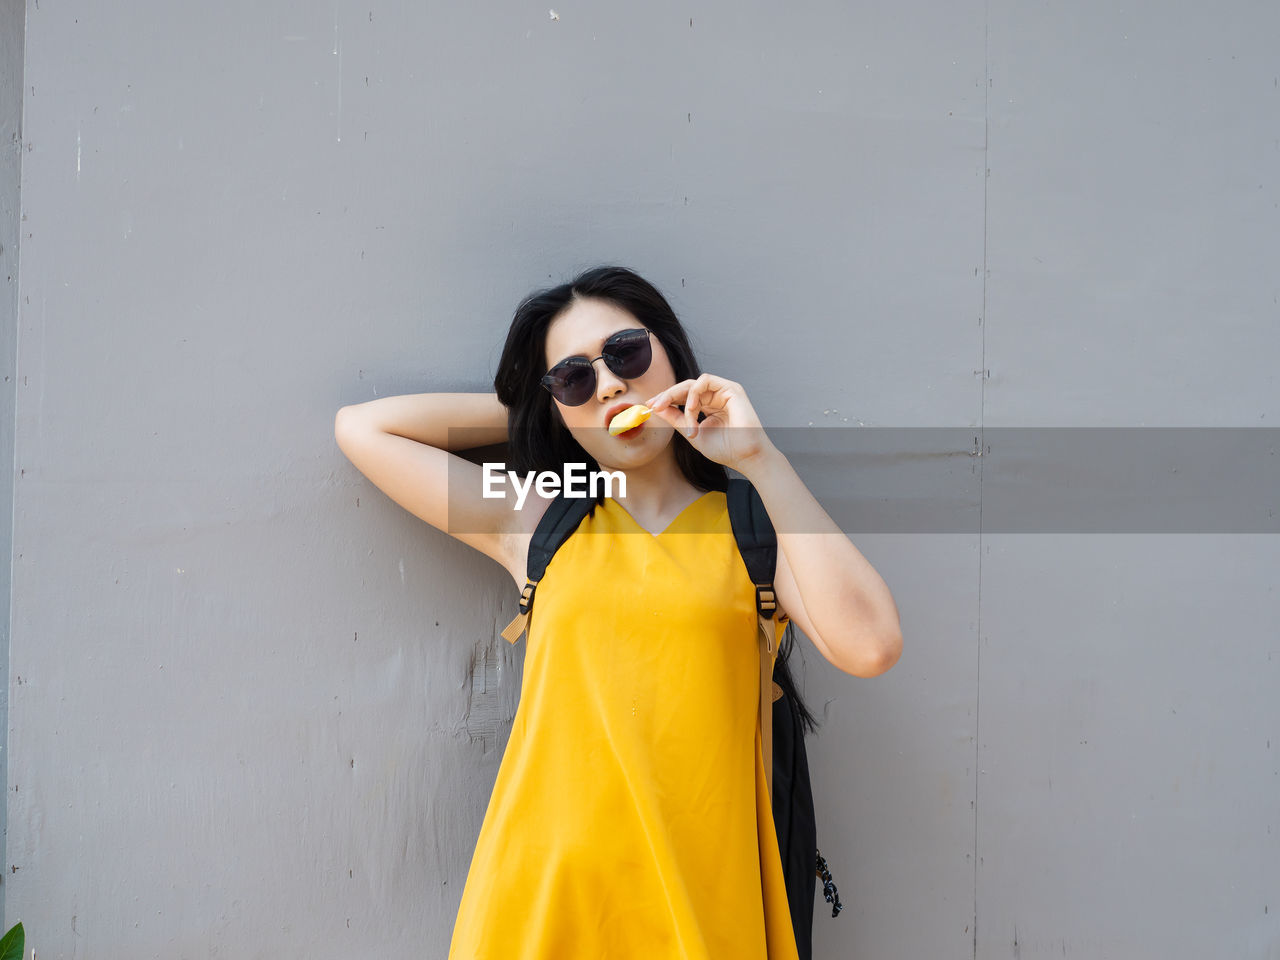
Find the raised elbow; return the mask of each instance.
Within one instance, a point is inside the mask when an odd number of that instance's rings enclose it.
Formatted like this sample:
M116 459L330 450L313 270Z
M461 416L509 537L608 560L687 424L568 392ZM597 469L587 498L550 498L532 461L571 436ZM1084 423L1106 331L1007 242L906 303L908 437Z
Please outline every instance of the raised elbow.
M344 436L349 434L353 427L358 416L357 407L360 405L347 405L339 408L335 414L334 423L334 435L340 446Z

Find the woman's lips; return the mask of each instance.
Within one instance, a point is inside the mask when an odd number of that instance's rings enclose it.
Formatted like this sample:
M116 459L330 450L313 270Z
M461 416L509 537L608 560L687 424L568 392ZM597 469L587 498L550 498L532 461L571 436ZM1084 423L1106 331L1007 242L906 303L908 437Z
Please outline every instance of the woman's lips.
M604 420L604 425L607 429L615 417L635 404L623 402L613 405L607 410Z

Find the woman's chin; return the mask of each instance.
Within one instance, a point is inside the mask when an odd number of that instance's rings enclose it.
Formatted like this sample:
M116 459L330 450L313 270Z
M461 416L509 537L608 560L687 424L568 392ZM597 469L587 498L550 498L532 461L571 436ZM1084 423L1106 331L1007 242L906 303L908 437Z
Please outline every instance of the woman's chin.
M602 469L619 469L624 470L638 467L648 463L664 451L669 444L674 431L651 431L646 424L645 428L633 437L622 435L611 437L601 450L591 452Z
M611 452L595 457L601 471L629 470L642 466L652 460L654 455L653 451L629 450Z

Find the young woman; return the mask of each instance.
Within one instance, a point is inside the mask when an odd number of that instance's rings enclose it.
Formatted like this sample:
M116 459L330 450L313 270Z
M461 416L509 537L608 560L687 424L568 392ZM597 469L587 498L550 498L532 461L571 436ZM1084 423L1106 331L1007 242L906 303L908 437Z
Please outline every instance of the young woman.
M777 532L777 635L791 619L833 665L854 676L875 677L897 662L902 644L898 612L885 582L824 511L765 433L741 383L700 371L683 329L660 291L628 269L605 265L525 299L514 315L491 394L426 394L390 397L341 408L334 424L339 446L360 471L405 509L499 562L523 589L529 541L549 501L532 487L519 510L512 499L486 497L482 468L449 451L508 441L508 470L562 472L566 463L625 474L625 496L597 493L597 503L549 563L530 616L520 702L475 849L453 933L450 960L666 960L794 960L796 953L766 782L757 713L760 670L755 593L732 535L726 506L727 466L755 485ZM614 437L607 429L614 414L638 402L655 411L643 425Z

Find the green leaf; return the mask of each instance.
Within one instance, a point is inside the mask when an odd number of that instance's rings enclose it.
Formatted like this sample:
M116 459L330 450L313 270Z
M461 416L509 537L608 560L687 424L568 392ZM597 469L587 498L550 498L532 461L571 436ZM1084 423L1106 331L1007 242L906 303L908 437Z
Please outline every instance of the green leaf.
M0 960L22 960L25 947L25 935L22 923L18 921L0 940Z

